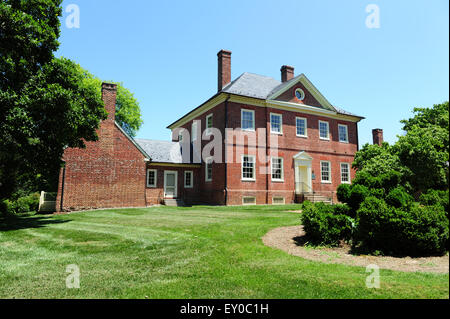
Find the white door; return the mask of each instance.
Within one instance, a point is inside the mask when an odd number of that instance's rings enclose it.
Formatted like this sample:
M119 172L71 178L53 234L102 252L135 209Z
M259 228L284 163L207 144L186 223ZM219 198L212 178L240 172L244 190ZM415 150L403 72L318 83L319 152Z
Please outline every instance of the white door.
M164 197L167 198L176 198L177 196L177 175L178 175L177 171L165 171L164 174Z

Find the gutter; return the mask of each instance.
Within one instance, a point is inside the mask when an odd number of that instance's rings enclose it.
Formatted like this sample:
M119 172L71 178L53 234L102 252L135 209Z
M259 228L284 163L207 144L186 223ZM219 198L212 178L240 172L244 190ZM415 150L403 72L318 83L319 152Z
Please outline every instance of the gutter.
M226 132L228 121L228 101L230 98L230 94L228 94L227 98L225 101L225 108L224 125L225 141L226 139ZM227 205L228 197L227 177L227 164L225 161L225 189L224 187L225 195L225 203L223 204ZM224 151L225 151L224 157L226 158L226 154L227 150L226 148L227 146L225 143L224 147Z

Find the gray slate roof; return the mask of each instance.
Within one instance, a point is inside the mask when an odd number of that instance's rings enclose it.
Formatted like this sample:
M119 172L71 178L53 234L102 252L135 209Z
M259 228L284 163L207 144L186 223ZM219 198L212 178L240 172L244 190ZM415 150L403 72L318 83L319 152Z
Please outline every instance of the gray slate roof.
M178 164L183 163L182 158L180 143L176 142L144 139L137 139L136 137L135 141L150 157L152 162L169 163L174 163Z
M283 83L273 78L256 74L245 72L221 90L222 92L257 98L266 99L276 92L280 90L284 87L289 86L292 82L297 80L301 75L299 75L290 80ZM333 106L339 114L354 116L363 118L362 117L346 111L340 108Z

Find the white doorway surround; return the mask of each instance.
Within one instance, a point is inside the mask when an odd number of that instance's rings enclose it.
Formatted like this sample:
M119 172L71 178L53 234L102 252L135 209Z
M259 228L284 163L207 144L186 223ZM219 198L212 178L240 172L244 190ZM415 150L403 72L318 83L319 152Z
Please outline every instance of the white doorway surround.
M295 190L296 194L313 193L312 182L312 160L313 158L303 151L301 151L292 158L294 158L295 178Z
M164 171L164 197L167 198L176 198L177 196L178 176L178 171Z

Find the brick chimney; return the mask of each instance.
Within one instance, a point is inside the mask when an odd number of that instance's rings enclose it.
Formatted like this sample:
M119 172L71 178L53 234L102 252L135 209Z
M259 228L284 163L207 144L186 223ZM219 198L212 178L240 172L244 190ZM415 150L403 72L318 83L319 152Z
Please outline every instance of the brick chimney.
M294 67L286 65L283 65L281 68L281 80L282 82L286 82L290 80L294 77Z
M383 130L378 128L372 130L373 138L373 144L381 146L383 142Z
M105 105L105 108L108 113L108 117L106 121L110 121L114 122L115 121L116 99L117 90L117 86L116 84L106 83L102 83L102 99Z
M218 52L218 91L220 92L223 88L224 87L231 82L231 57L232 51L222 50Z

